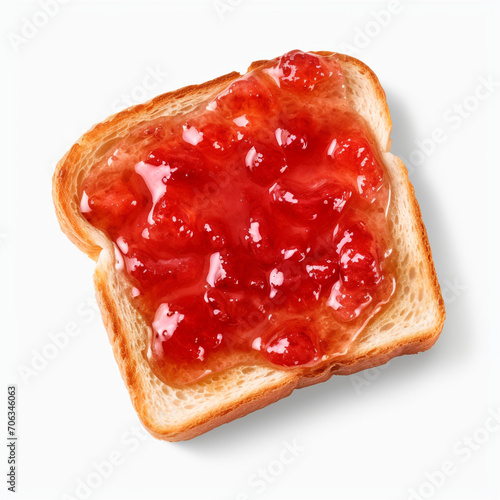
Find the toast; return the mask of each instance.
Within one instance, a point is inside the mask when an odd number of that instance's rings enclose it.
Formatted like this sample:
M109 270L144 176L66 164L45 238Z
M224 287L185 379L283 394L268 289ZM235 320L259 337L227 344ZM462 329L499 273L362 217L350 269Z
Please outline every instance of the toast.
M366 65L350 56L335 54L345 79L347 96L351 106L366 122L377 143L391 187L391 203L387 217L395 248L395 271L398 285L388 305L370 321L343 356L321 362L310 368L285 370L263 365L238 365L184 387L173 387L162 382L152 371L146 356L149 325L122 291L127 286L124 273L116 269L114 243L102 232L90 224L80 213L79 193L82 180L95 162L129 131L139 124L161 116L172 116L186 113L202 102L215 96L241 75L233 72L202 84L187 87L161 95L146 103L131 107L104 120L82 136L57 165L53 178L53 196L57 217L63 231L73 243L96 262L94 281L98 303L114 354L134 407L147 430L155 437L171 441L190 439L215 427L263 407L291 394L293 390L325 381L335 374L346 375L383 364L396 356L424 351L433 345L441 332L445 317L445 309L432 259L431 251L417 201L405 167L400 159L390 153L391 120L384 92L376 76ZM266 62L259 60L250 65L249 72ZM332 56L332 52L315 52L323 56Z

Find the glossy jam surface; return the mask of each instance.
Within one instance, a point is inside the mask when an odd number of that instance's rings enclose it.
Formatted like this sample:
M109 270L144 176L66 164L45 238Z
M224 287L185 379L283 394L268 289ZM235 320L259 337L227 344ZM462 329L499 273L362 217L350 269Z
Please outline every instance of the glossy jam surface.
M106 232L116 245L117 266L122 267L130 283L131 300L151 326L147 359L157 376L171 385L185 385L234 365L262 363L289 369L312 366L329 357L345 353L353 339L390 298L396 284L391 273L391 241L386 218L391 190L374 142L362 120L347 104L342 70L335 57L324 57L296 50L262 65L232 83L224 90L181 117L161 117L137 127L114 145L83 181L80 212L95 226Z

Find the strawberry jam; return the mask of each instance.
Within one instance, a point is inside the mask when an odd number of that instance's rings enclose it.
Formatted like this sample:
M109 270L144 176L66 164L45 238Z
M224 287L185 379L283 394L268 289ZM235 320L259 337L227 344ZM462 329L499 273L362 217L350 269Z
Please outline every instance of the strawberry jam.
M151 326L147 354L152 369L161 380L177 387L239 364L264 364L285 369L307 368L344 353L366 324L389 300L396 286L391 270L391 240L386 218L391 190L375 141L362 118L349 107L342 69L336 57L294 51L262 64L188 112L177 116L158 117L131 130L97 162L82 183L80 209L85 218L111 238L129 284L130 300Z

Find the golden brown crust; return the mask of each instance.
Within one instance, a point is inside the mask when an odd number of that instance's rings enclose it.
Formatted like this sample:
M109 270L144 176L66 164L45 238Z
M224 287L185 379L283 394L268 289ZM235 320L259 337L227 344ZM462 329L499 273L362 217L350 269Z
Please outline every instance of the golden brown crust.
M76 246L94 260L100 255L101 247L89 238L90 225L81 215L70 202L77 203L78 193L72 190L75 176L84 155L90 146L101 141L106 136L109 129L120 129L125 124L140 117L147 121L149 115L156 109L173 100L189 99L193 95L203 93L227 84L241 75L237 72L233 72L202 84L189 86L167 93L160 95L145 103L133 106L107 118L93 127L79 139L59 162L56 167L53 177L53 187L52 194L58 220L62 230Z
M345 375L383 364L396 356L424 351L432 346L441 332L445 317L444 304L434 268L429 244L417 201L403 162L389 154L391 121L384 92L375 74L363 63L348 56L336 54L341 63L355 66L369 81L379 105L386 136L379 143L380 150L397 162L398 174L409 194L409 207L427 267L426 272L437 307L436 318L431 328L419 332L418 337L411 339L405 337L371 350L358 349L333 362L328 361L314 369L284 372L280 378L243 395L238 399L220 405L216 410L198 414L179 423L166 425L158 423L152 416L147 392L147 386L142 379L137 355L128 335L128 325L117 302L108 268L97 265L94 279L97 297L114 355L134 406L146 428L156 437L173 441L191 438L224 423L240 417L289 395L296 388L304 387L327 380L334 374ZM200 85L186 87L157 97L149 102L129 108L96 125L76 143L57 165L53 180L53 196L57 216L62 229L72 242L96 261L105 246L110 247L110 242L103 241L103 235L89 224L80 213L78 206L78 189L82 163L86 156L108 140L110 130L126 130L129 123L136 124L149 119L156 111L175 101L188 101L216 93L240 75L234 72ZM249 66L250 71L268 61L256 61ZM316 52L327 57L332 52Z

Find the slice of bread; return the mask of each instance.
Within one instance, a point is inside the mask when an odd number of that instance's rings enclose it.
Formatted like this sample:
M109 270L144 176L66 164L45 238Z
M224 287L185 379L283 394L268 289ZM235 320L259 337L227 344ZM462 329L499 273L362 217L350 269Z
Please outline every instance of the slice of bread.
M377 141L391 185L391 201L388 218L396 252L396 290L388 306L371 320L343 357L321 363L314 367L287 371L264 366L237 366L180 389L163 384L151 370L146 357L149 326L133 306L124 290L130 286L125 275L116 268L114 246L107 236L87 222L79 210L80 185L91 167L118 141L131 129L154 118L186 113L203 101L214 97L241 74L234 72L200 85L187 87L161 95L144 104L134 106L108 118L83 135L58 164L53 179L53 195L57 216L62 229L79 248L97 262L94 277L97 298L117 363L135 408L144 426L155 437L172 441L189 439L287 396L295 389L325 381L335 374L346 375L385 363L396 356L424 351L432 346L441 332L445 316L444 304L434 268L430 248L418 205L404 165L401 160L390 153L391 120L384 92L375 74L363 63L349 56L336 54L345 77L348 98L352 106L366 121ZM265 61L252 63L249 70L253 70ZM324 56L332 56L331 52L317 52Z

